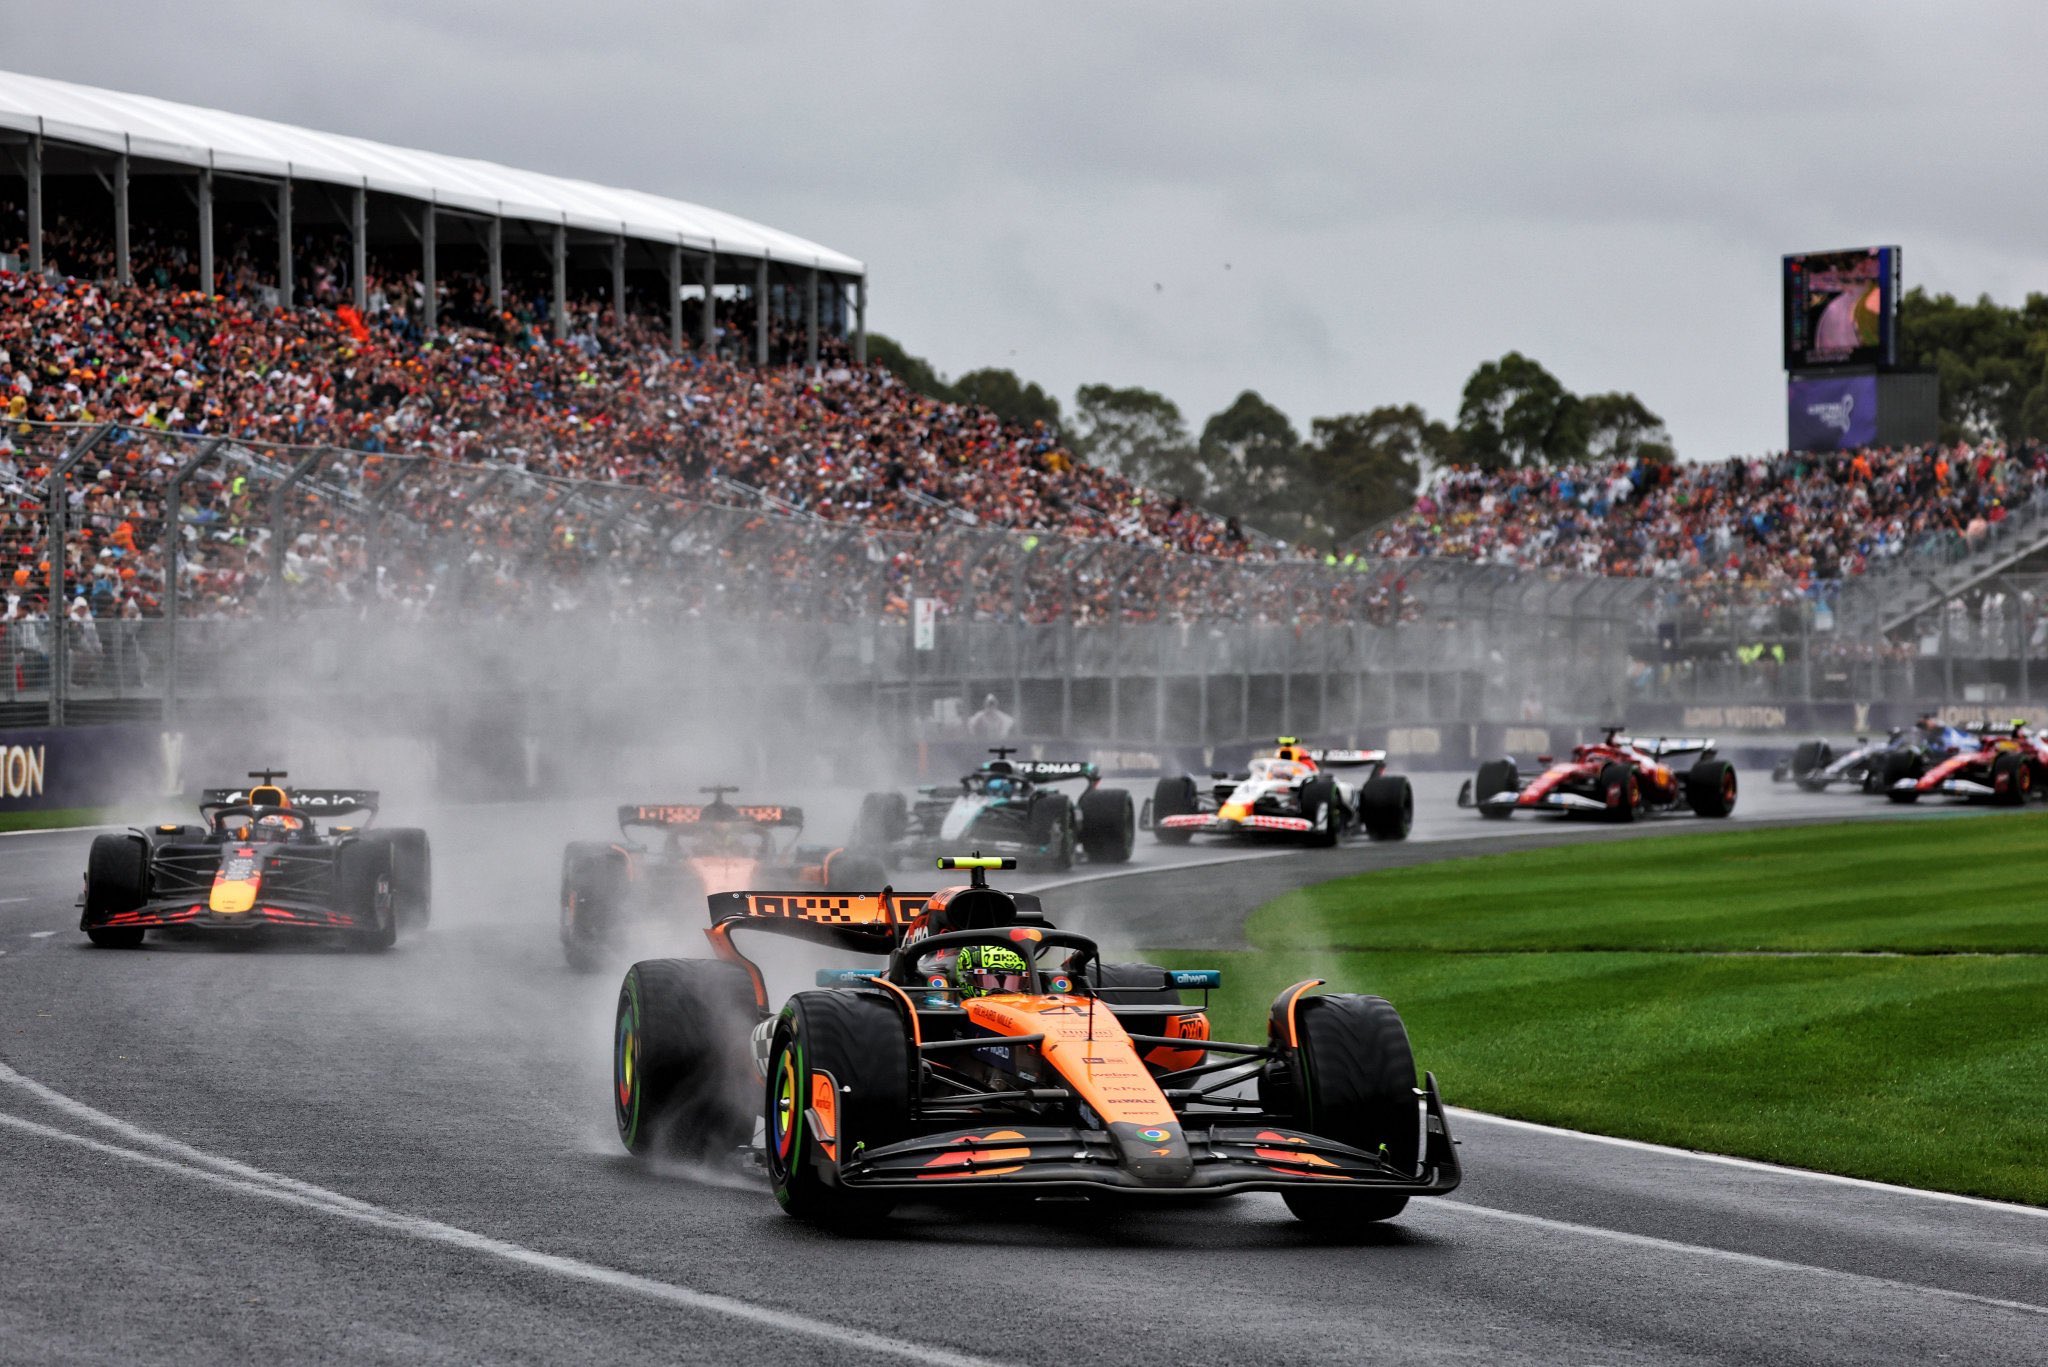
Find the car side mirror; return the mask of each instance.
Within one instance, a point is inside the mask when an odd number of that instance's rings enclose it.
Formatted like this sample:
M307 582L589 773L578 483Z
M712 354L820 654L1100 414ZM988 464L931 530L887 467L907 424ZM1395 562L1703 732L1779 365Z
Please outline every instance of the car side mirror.
M1554 761L1554 756L1549 754L1541 754L1536 757L1539 764L1544 765L1551 765Z

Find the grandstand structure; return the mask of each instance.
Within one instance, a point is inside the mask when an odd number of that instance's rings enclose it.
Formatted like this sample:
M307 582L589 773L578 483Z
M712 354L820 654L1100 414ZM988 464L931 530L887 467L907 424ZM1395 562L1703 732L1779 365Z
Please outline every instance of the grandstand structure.
M292 307L300 271L294 250L306 232L323 230L346 243L354 308L364 310L370 259L376 252L411 255L425 287L426 327L433 329L437 276L457 262L487 279L491 307L501 306L508 269L542 273L550 284L554 332L564 335L573 293L607 293L619 319L635 296L664 302L671 346L713 343L717 295L738 290L754 300L754 361L768 363L770 318L801 319L815 365L822 331L850 334L854 358L865 358L866 270L859 260L807 239L707 207L661 196L19 73L0 72L0 173L19 177L25 216L26 269L39 274L49 266L45 232L56 209L105 218L112 240L114 279L124 286L134 277L133 225L144 211L157 221L188 220L199 281L214 281L222 216L259 224L275 246L274 291L279 306Z

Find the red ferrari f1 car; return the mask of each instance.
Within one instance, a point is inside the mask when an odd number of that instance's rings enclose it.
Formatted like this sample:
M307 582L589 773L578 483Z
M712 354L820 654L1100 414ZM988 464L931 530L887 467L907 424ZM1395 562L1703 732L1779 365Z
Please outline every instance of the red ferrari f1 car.
M1632 739L1619 725L1605 727L1602 741L1575 746L1568 761L1539 756L1544 772L1526 781L1511 757L1486 763L1460 790L1458 805L1479 810L1481 816L1500 819L1521 811L1595 816L1626 823L1644 816L1687 811L1706 817L1726 817L1733 812L1739 788L1734 764L1716 756L1714 740L1685 738ZM1668 761L1693 756L1691 765L1681 772Z
M1886 790L1888 798L1897 803L1913 803L1924 795L1940 795L2006 806L2020 806L2035 794L2048 795L2048 743L2032 735L2024 719L2016 719L2007 727L1985 730L1976 736L1977 744L1964 747L1920 773L1897 777Z
M1035 898L990 887L985 872L1014 866L1014 859L940 859L940 868L969 870L969 883L930 893L731 892L711 897L713 959L641 961L625 975L614 1020L614 1105L619 1136L630 1151L705 1158L755 1143L778 1200L791 1215L828 1222L881 1216L897 1200L1091 1194L1143 1199L1276 1191L1302 1220L1342 1229L1399 1214L1410 1197L1451 1192L1461 1173L1433 1076L1418 1083L1407 1037L1393 1006L1377 996L1314 995L1319 979L1295 984L1274 1000L1263 1044L1212 1041L1205 1007L1184 1004L1181 991L1217 987L1219 973L1103 963L1094 941L1048 924ZM828 969L774 1010L760 970L732 942L752 931L767 931L882 961L878 967Z

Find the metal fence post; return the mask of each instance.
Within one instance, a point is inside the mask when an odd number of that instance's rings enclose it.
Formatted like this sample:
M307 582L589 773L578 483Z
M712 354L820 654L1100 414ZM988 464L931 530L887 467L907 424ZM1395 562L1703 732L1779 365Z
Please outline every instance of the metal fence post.
M48 718L51 725L62 725L68 690L69 635L65 596L67 561L68 474L114 431L114 423L102 423L77 442L48 474L44 486L47 514L50 641Z
M312 472L330 453L328 448L319 448L301 460L272 491L269 511L271 576L274 607L272 616L281 615L284 590L284 506L287 495L304 477Z
M215 438L204 443L196 454L177 469L168 480L164 497L164 536L163 557L165 577L164 614L166 640L163 719L166 729L175 727L178 701L179 646L181 595L179 560L182 549L182 488L188 477L224 444L225 438Z

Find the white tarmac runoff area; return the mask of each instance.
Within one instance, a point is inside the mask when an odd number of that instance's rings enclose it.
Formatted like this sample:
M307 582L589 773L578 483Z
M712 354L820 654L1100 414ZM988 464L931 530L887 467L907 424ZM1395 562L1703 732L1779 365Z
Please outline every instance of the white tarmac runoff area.
M381 956L290 942L243 948L185 942L120 953L87 947L73 911L90 832L0 838L0 1363L426 1362L1251 1363L1334 1361L1596 1363L2041 1363L2048 1360L2048 1211L1923 1193L1453 1112L1467 1176L1463 1189L1341 1243L1309 1232L1268 1195L1143 1209L906 1207L868 1231L828 1235L786 1218L750 1170L648 1171L618 1149L607 1100L614 973L580 976L564 968L553 930L561 844L606 835L610 802L385 813L432 831L437 869L434 925ZM1752 780L1730 823L1678 818L1625 828L1523 819L1493 824L1451 806L1457 776L1421 776L1415 833L1406 844L1316 851L1150 843L1127 868L1013 882L1042 890L1050 915L1118 944L1236 945L1245 913L1276 892L1354 870L1558 840L1610 839L1808 819L1958 820L1953 808L1897 808L1855 795L1812 797ZM852 800L802 795L815 814L844 820ZM695 930L680 930L665 952L701 953Z

